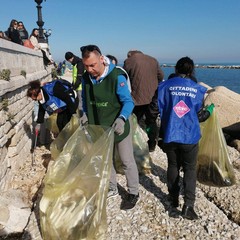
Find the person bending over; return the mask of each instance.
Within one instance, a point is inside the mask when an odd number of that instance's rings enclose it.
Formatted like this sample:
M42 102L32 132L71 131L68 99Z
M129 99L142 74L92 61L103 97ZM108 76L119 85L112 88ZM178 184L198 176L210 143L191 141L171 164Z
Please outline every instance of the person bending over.
M76 92L72 89L72 85L66 80L58 79L60 80L54 80L50 82L46 83L42 86L39 80L33 81L29 83L29 88L27 92L27 96L31 98L35 101L39 101L39 107L38 116L36 122L38 123L36 127L39 131L40 127L40 123L44 123L44 116L46 111L50 115L57 112L57 125L60 132L70 120L73 114L76 113L79 101Z

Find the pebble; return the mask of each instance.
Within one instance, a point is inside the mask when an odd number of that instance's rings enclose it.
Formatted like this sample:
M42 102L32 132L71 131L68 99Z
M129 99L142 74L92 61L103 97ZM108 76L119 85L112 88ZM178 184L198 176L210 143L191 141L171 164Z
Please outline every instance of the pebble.
M121 240L159 240L166 239L173 240L177 239L188 240L196 239L201 240L211 239L232 240L238 240L240 235L240 218L239 214L240 202L237 200L240 199L239 183L231 187L221 188L216 188L197 184L196 203L195 209L199 216L199 220L193 221L185 220L180 216L181 208L183 204L182 196L180 196L180 206L175 213L174 217L170 214L173 212L167 200L166 170L167 166L166 155L158 148L150 155L153 160L152 169L152 173L145 176L140 174L140 183L139 187L140 193L140 199L135 208L127 211L120 210L120 205L122 200L120 195L113 199L107 200L107 221L108 225L104 240L109 240L114 239ZM36 214L38 205L36 203L35 212L32 212L30 219L25 232L22 238L24 240L34 239L35 240L42 240L39 229L38 218ZM118 184L127 190L125 176L118 174ZM237 179L240 180L240 172L235 170ZM38 150L36 148L36 155L43 156L43 151L41 148L41 154L37 154ZM230 156L240 156L234 153ZM42 159L36 159L36 161L42 162ZM38 170L38 166L35 166L35 171ZM50 152L45 150L45 154ZM232 159L237 162L236 158ZM229 151L233 151L231 147Z
M162 174L158 176L159 169L166 174L167 161L166 160L166 156L159 148L152 153L153 165L152 174L147 175L147 181L144 181L146 177L144 176L140 176L140 183L145 183L140 185L140 193L141 199L135 207L134 209L128 211L128 223L130 223L132 228L136 228L127 233L121 232L121 235L125 236L124 240L131 239L147 240L176 239L184 239L188 240L197 239L201 240L212 239L219 239L223 240L234 239L238 239L240 235L239 219L235 222L228 218L226 214L229 210L227 205L227 209L221 209L214 203L215 199L228 204L232 202L226 195L230 188L215 188L198 184L196 205L195 209L199 215L200 219L195 221L184 220L180 215L181 208L183 204L183 198L180 199L180 205L181 205L176 213L177 218L170 217L170 213L172 209L167 209L170 207L166 201L167 192L166 179L166 175ZM107 210L109 213L108 218L111 218L119 212L119 207L121 202L119 197L111 206L111 210L107 204ZM109 225L106 239L113 239L111 233L114 231L118 232L123 230L122 226L114 224L112 220ZM125 176L118 175L118 181L121 186L127 190ZM234 186L235 194L239 191L239 186ZM224 201L221 201L221 195L225 194ZM231 206L236 210L240 209L237 206ZM239 200L238 196L234 198ZM235 210L231 210L233 214ZM128 235L131 231L131 236ZM122 224L126 224L124 221Z

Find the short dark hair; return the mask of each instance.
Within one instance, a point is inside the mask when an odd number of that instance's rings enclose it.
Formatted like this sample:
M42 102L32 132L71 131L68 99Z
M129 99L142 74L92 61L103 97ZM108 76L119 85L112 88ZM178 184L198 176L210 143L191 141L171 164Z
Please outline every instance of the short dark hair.
M87 46L82 46L80 49L82 53L82 57L84 58L89 57L90 53L93 52L97 53L101 55L102 55L101 51L98 46L94 45L85 45Z
M65 54L65 58L67 61L73 57L74 57L74 54L71 52L66 52Z
M27 91L27 97L37 96L40 91L41 85L40 81L38 80L33 80L35 81L31 81L29 84L29 89Z

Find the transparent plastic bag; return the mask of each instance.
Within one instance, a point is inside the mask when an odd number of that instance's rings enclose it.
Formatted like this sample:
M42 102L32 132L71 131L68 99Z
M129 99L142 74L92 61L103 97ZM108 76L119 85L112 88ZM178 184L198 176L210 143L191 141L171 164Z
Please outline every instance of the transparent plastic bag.
M132 123L132 135L133 143L134 157L138 167L139 172L145 174L150 174L151 170L151 158L149 152L148 144L146 139L144 139L144 135L146 135L146 134L142 128L141 128L137 122L137 118L134 114L131 119Z
M199 149L197 165L197 180L201 183L209 186L222 187L230 186L235 184L235 177L233 168L231 164L226 142L221 128L217 118L216 110L214 109L212 114L205 122L201 123L201 127L202 137L199 143Z
M110 172L112 164L114 137L114 133L112 128L105 130L101 126L89 125L85 128L78 128L67 141L63 149L52 166L50 166L44 180L44 184L43 195L40 202L40 219L42 236L44 240L53 240L57 239L72 240L87 239L91 240L98 239L105 239L105 234L107 229L106 212L106 200L109 183Z
M63 149L63 148L68 140L77 129L78 129L79 125L79 118L77 118L74 114L71 119L62 130L58 135L56 139L52 142L50 146L51 154L52 158L55 159L57 158Z
M56 122L57 118L57 113L53 113L53 114L49 116L46 120L46 128L50 130L48 131L50 131L55 134L58 134L59 132L59 130Z
M147 142L144 138L145 133L146 134L142 128L138 125L136 116L134 114L129 118L130 123L132 130L131 128L133 147L134 156L138 169L139 173L145 174L149 174L151 171L151 160L149 152L149 150ZM119 156L117 151L115 151L115 158L114 156L115 165L117 172L121 174L124 174L122 163Z

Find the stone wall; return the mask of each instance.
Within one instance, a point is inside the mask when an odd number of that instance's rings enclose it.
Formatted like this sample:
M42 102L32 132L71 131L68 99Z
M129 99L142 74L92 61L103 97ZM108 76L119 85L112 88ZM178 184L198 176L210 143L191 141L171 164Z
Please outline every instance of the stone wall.
M25 160L30 153L30 150L32 146L32 142L34 137L32 133L32 123L33 101L32 101L26 97L26 92L30 81L38 79L45 82L51 80L51 67L45 67L43 63L42 52L33 50L6 40L0 39L0 167L0 191L8 191L11 187L11 182L15 172L23 165ZM1 73L4 69L11 71L8 81L3 75L1 78Z

